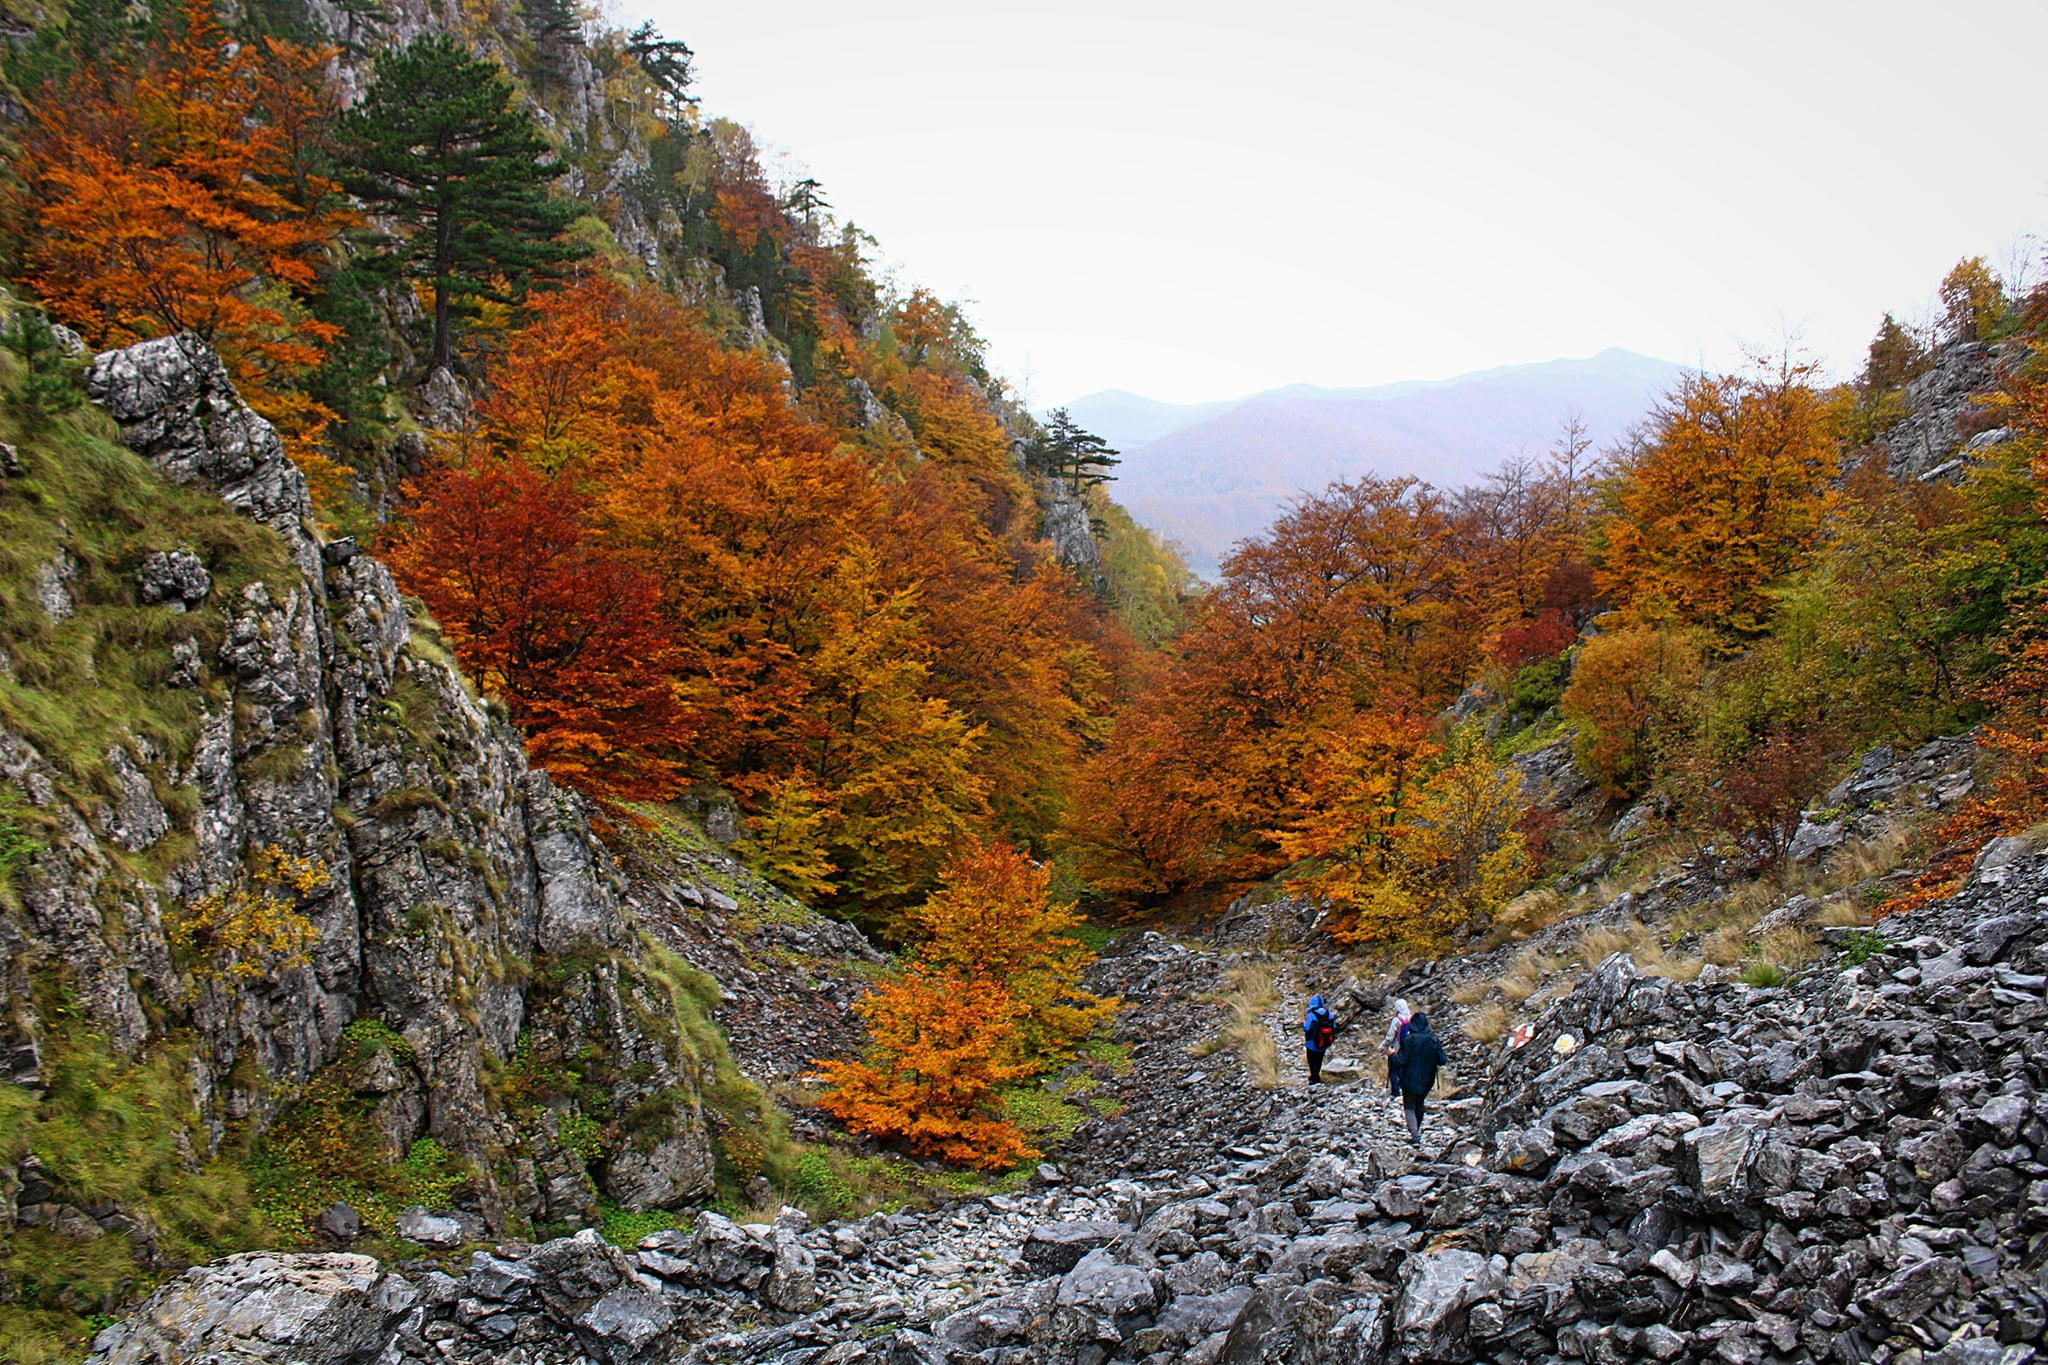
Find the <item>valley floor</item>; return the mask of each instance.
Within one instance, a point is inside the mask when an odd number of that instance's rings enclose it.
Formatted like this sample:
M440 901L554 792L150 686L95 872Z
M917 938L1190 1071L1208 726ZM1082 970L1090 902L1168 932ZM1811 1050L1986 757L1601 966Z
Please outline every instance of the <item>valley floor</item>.
M1094 1112L1028 1188L817 1227L793 1209L772 1223L739 1227L713 1213L620 1251L590 1232L540 1246L504 1245L448 1269L385 1271L364 1257L256 1254L192 1271L99 1339L96 1361L289 1359L539 1362L774 1361L797 1365L1435 1362L1552 1360L2027 1365L2048 1319L2048 1029L2048 858L2013 841L1992 846L1964 892L1839 945L1783 986L1645 976L1625 953L1604 959L1536 1017L1524 1046L1449 1044L1465 1094L1437 1106L1419 1153L1374 1078L1308 1091L1292 1029L1308 990L1358 1002L1369 988L1325 981L1325 956L1131 935L1098 962L1092 984L1124 998L1112 1067L1075 1068L1057 1082ZM362 1326L359 1350L298 1355L336 1314Z

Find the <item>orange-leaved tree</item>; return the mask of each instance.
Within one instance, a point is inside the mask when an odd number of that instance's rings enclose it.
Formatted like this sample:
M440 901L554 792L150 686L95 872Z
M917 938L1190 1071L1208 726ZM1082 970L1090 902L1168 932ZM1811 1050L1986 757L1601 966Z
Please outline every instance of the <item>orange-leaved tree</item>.
M339 106L324 74L329 53L269 40L244 45L230 40L206 0L187 0L171 9L163 37L133 71L107 62L81 70L63 87L32 99L21 167L27 224L26 279L56 315L100 346L189 331L217 348L252 407L275 422L301 456L331 416L293 388L293 381L317 365L340 329L311 316L304 303L352 215L306 155L312 125Z
M689 733L672 677L677 652L670 629L658 612L658 583L597 541L588 521L588 500L566 477L544 475L519 461L478 450L410 486L418 501L408 531L392 546L391 561L407 586L425 600L465 666L484 688L498 692L529 739L533 754L557 775L598 795L632 799L670 796L682 783L676 755Z
M1077 785L1086 799L1070 836L1092 886L1136 896L1213 881L1244 884L1274 873L1288 861L1271 834L1292 808L1304 776L1322 746L1355 715L1434 708L1456 694L1477 657L1475 633L1456 616L1460 577L1455 522L1439 492L1415 480L1366 478L1329 487L1281 520L1264 539L1243 543L1224 565L1225 581L1207 597L1153 684L1119 712L1111 738L1085 767Z
M1825 399L1811 384L1812 368L1786 363L1774 374L1749 377L1694 375L1683 379L1655 416L1647 440L1622 460L1615 487L1615 514L1604 528L1605 553L1598 577L1602 590L1633 619L1705 626L1730 644L1759 635L1771 625L1771 587L1805 564L1820 534L1838 466L1835 432Z
M939 975L915 969L882 984L854 1008L870 1027L871 1041L861 1060L817 1062L817 1069L829 1088L818 1103L855 1131L906 1144L912 1151L962 1165L999 1170L1035 1156L1020 1130L1000 1116L999 1087L1033 1073L1036 1065L1017 1056L1015 1024L1025 1007L997 982Z
M971 840L942 872L940 888L907 914L912 928L925 936L916 951L916 965L930 973L1004 985L1024 1009L1017 1023L1019 1056L1040 1070L1070 1058L1074 1046L1115 1010L1115 1003L1081 989L1080 976L1094 956L1072 933L1083 920L1070 904L1055 903L1050 896L1051 866L1037 864L1006 842Z

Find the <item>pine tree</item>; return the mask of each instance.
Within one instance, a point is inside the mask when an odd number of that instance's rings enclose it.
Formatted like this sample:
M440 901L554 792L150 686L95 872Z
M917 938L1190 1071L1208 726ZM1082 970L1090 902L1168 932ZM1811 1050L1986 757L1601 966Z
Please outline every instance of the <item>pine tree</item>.
M536 278L548 278L581 250L556 238L580 212L571 200L550 198L546 189L565 169L553 156L529 112L515 104L515 89L497 65L471 56L448 36L428 36L378 58L375 83L363 102L347 116L343 132L350 145L347 187L374 211L397 221L396 265L407 275L430 282L434 305L431 368L450 364L454 315L481 300L516 300Z
M1027 449L1027 463L1057 480L1064 479L1077 495L1084 485L1098 485L1113 479L1108 470L1120 463L1119 453L1099 437L1073 422L1067 410L1059 407L1051 413L1045 426Z
M652 21L645 21L627 36L627 51L639 64L643 73L658 90L665 117L672 123L679 121L685 108L698 102L698 98L688 92L695 76L691 65L694 53L685 42L663 37Z

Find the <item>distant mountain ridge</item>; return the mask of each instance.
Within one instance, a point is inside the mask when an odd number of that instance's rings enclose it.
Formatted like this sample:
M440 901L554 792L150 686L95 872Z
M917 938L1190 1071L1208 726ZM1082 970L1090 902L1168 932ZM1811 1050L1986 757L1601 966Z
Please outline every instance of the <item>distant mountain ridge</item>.
M1445 379L1353 388L1292 385L1229 401L1172 405L1115 389L1088 395L1065 405L1073 419L1118 447L1125 456L1114 493L1136 518L1180 543L1196 571L1213 578L1233 543L1262 532L1299 496L1365 473L1413 475L1445 487L1468 483L1516 452L1548 450L1570 413L1579 413L1596 445L1605 446L1643 416L1686 367L1612 348L1591 357L1501 367Z

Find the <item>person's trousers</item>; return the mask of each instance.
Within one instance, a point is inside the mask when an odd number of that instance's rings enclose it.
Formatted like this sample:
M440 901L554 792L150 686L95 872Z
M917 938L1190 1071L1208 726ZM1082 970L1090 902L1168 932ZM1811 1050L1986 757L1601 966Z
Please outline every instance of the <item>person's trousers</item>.
M1320 1079L1320 1072L1325 1053L1311 1049L1305 1050L1308 1073L1308 1084L1317 1084Z
M1413 1141L1420 1144L1422 1132L1426 1096L1420 1092L1404 1091L1405 1118Z
M1402 1092L1396 1073L1398 1054L1389 1054L1387 1061L1389 1092L1391 1096L1397 1096Z

